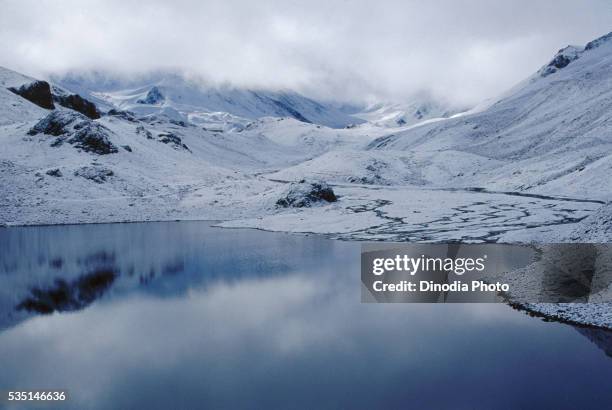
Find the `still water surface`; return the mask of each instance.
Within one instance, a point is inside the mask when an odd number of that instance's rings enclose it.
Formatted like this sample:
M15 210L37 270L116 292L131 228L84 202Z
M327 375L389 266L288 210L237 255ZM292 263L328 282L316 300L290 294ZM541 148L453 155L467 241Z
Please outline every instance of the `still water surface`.
M206 222L154 223L9 228L0 230L0 390L41 389L67 389L70 400L57 408L84 409L297 408L559 408L612 408L612 336L607 332L575 328L530 317L503 304L360 304L359 243L332 241L320 237L213 228Z

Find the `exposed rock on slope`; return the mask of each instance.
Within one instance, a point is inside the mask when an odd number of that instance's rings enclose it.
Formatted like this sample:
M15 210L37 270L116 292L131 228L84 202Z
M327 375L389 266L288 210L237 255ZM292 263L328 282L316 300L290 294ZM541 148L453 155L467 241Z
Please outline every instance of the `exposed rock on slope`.
M70 94L63 90L54 86L52 87L47 81L36 80L29 83L23 84L18 87L7 87L10 91L45 109L55 109L55 103L83 114L92 119L101 118L96 105L76 94Z
M558 51L558 52L554 57L546 66L539 70L540 76L545 77L556 72L561 69L565 68L567 66L572 62L579 58L583 51L581 47L572 46L568 46Z
M112 109L107 112L108 117L109 116L116 117L131 122L136 122L138 121L133 113L129 111L118 110L116 109Z
M607 42L608 41L612 40L612 32L609 33L594 40L586 44L585 49L586 50L590 50L594 49Z
M186 144L183 143L181 138L174 133L170 132L165 132L167 133L162 133L158 134L158 140L164 144L168 144L175 148L181 148L190 151Z
M114 172L109 168L101 166L87 166L77 169L74 173L75 176L79 176L97 183L102 183L106 182L107 178L113 176Z
M51 145L56 146L60 145L65 141L84 151L102 155L118 152L117 146L113 145L109 138L112 132L104 126L90 119L79 113L61 110L57 110L52 112L42 119L29 130L28 135L44 134L58 137Z
M73 110L79 112L92 119L96 119L100 118L100 114L96 106L91 102L87 100L76 94L72 94L64 95L54 94L52 99L60 105Z
M35 104L46 109L54 109L53 99L49 82L37 80L27 84L24 84L17 88L15 87L9 87L8 89Z
M55 177L62 177L63 175L60 169L58 168L53 168L48 170L44 173L47 175Z
M334 192L330 186L323 182L307 182L303 180L296 183L292 183L289 188L276 203L278 206L285 207L294 207L298 208L305 207L309 207L315 204L325 202L329 203L337 201L337 198Z

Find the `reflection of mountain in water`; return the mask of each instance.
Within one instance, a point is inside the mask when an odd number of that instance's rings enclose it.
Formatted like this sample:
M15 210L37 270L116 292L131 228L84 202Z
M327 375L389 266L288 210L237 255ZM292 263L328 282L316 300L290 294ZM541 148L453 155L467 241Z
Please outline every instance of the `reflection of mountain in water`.
M71 311L81 309L90 304L108 290L115 280L118 275L115 271L103 269L86 274L72 281L67 281L63 279L56 279L54 284L51 288L44 289L36 287L31 289L31 295L19 303L16 307L17 310L47 314L56 311Z
M318 240L275 234L266 235L266 246L261 246L263 233L256 231L226 230L210 227L208 222L150 223L29 227L17 227L0 231L0 275L3 285L0 289L0 329L11 327L35 314L71 311L85 308L101 298L121 298L135 292L142 292L159 297L172 297L219 282L231 282L245 278L257 278L281 275L291 272L306 271L312 274L321 268L320 260L332 261L338 257L333 248L354 249L350 245L322 239Z
M592 342L604 352L607 356L612 358L612 332L607 330L592 328L580 327L576 327L576 330Z

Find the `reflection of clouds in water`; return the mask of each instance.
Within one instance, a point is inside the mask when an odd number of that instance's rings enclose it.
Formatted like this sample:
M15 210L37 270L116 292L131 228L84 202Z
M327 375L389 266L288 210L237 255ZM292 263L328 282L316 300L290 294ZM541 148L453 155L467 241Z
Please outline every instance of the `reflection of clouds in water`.
M89 1L86 8L78 1L47 2L22 0L4 8L0 18L0 64L35 76L84 70L132 74L171 68L201 75L214 84L230 83L253 89L293 89L314 96L349 102L380 100L413 101L416 93L430 93L460 105L476 103L498 94L529 75L551 57L554 51L567 44L583 44L609 31L611 10L606 0L575 1L557 0L491 2L483 0L458 1L440 0L431 2L398 0L387 0L374 7L367 1L346 2L313 0L306 2L269 0L251 1L147 1L147 7L136 1ZM44 16L44 25L32 16Z
M497 407L501 396L508 407L556 407L559 388L578 398L597 397L598 384L612 376L596 347L566 325L540 323L501 304L453 305L360 304L359 244L309 237L249 231L212 229L204 223L166 223L69 227L17 228L0 232L0 250L13 249L11 263L4 266L5 289L0 288L0 301L14 308L16 291L44 285L60 274L71 284L94 264L111 262L120 275L106 294L81 311L33 317L0 332L0 388L68 388L73 408L241 408L402 407L456 407L457 403L481 403L483 407ZM141 284L138 274L155 270L154 278ZM528 373L523 370L526 362L532 367Z
M0 375L0 387L69 388L74 408L81 408L85 402L101 408L254 407L281 407L299 398L299 407L320 407L324 403L347 403L355 407L371 407L383 403L400 404L409 394L436 397L439 380L454 380L446 388L464 395L477 394L472 383L488 384L486 379L498 377L496 366L519 362L532 355L555 355L555 346L543 351L551 336L569 334L565 326L540 323L500 305L389 305L359 304L359 287L327 286L334 278L309 274L297 274L289 276L263 279L251 279L213 285L206 290L192 290L180 298L157 298L138 295L118 301L98 303L83 311L34 318L0 334L0 360L5 370ZM583 343L576 346L580 359L565 359L570 366L582 361L588 364L590 352ZM511 365L505 376L519 388L529 388L523 374L514 374ZM536 337L524 346L514 333L521 327ZM488 387L503 393L504 382ZM397 391L395 396L388 397L389 389ZM513 340L513 349L508 349L508 340ZM486 364L477 366L474 357Z

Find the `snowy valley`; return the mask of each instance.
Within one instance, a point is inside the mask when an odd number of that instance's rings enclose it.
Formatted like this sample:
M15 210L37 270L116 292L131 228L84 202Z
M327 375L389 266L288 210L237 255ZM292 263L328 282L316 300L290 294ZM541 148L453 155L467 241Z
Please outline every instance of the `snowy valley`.
M111 80L100 75L71 75L46 83L3 68L0 73L2 151L0 159L2 192L0 222L7 225L190 219L222 220L221 225L299 232L315 232L346 239L415 241L564 241L609 239L611 147L612 45L609 34L583 47L563 48L546 66L491 104L459 114L431 103L369 106L361 110L319 102L290 91L276 92L205 86L178 75L149 75L137 80ZM336 202L315 201L309 206L279 206L277 202L299 181L330 183L338 198Z

